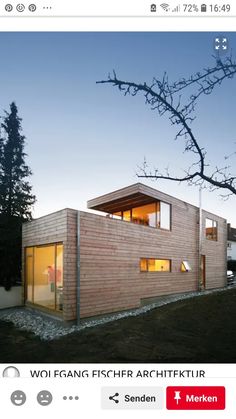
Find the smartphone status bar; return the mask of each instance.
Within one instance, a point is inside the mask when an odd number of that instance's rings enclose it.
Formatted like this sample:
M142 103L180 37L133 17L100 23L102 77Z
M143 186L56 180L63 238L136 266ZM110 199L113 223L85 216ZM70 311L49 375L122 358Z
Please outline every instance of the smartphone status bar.
M79 2L76 0L68 0L65 2L59 2L51 0L39 1L33 0L29 1L7 0L0 5L0 17L44 17L48 16L53 17L162 17L207 17L211 16L216 17L232 17L236 16L236 5L232 0L224 2L220 0L217 2L209 2L203 3L197 0L193 3L183 2L184 3L170 1L172 3L160 2L155 2L144 0L128 0L130 1L120 0L119 2L110 0L95 0L88 2Z

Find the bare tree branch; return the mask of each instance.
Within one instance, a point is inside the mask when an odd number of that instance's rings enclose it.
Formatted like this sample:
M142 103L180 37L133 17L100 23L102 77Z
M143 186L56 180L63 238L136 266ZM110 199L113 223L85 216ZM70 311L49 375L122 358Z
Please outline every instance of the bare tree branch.
M179 182L187 182L192 185L199 185L203 186L206 182L211 190L222 189L226 191L227 195L236 194L236 176L228 172L229 166L221 168L216 167L211 174L206 174L206 169L209 165L206 162L206 150L200 146L199 140L194 135L191 125L195 119L193 115L197 101L201 95L207 95L211 94L215 87L220 86L225 79L232 79L236 73L236 64L231 57L229 57L223 62L217 58L215 66L206 68L202 72L198 72L188 78L184 78L170 85L166 72L163 76L161 80L154 78L152 83L149 87L146 82L142 83L137 83L118 79L114 70L112 77L110 74L106 80L97 81L98 84L110 84L116 87L125 95L135 96L139 93L143 94L147 105L161 116L168 114L171 125L178 125L178 130L175 139L181 138L185 138L185 152L191 152L198 158L185 173L184 177L171 176L167 170L167 174L162 174L156 169L149 171L147 162L145 161L142 168L139 168L138 177L142 178L159 179L166 179ZM191 93L189 99L182 105L183 99L182 92L190 87L196 90ZM192 170L197 166L198 170ZM230 156L225 157L227 160Z

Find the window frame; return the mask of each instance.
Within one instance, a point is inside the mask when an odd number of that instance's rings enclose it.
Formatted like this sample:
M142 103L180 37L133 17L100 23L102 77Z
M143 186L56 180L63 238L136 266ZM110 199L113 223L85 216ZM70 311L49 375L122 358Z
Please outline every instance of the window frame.
M214 219L206 217L205 220L205 237L207 240L214 241L218 241L218 221L217 221ZM208 233L207 235L207 228L211 228L212 229L212 233L210 234ZM206 225L207 221L210 221L211 223L211 227L207 227ZM216 232L214 235L214 228Z
M169 203L161 200L155 200L155 201L150 203L150 204L139 205L126 210L117 211L112 214L113 219L117 219L121 221L129 222L133 224L141 225L145 227L149 227L153 229L155 228L156 229L166 231L171 231L172 229L172 204ZM155 226L142 224L143 223L135 223L133 220L133 211L134 209L143 207L152 204L155 204ZM167 228L161 227L161 219L162 215L161 206L162 203L169 206L169 228ZM124 213L126 212L130 212L130 220L124 219ZM121 214L119 219L117 215L117 213ZM158 212L159 214L159 223L158 220ZM157 210L159 206L159 211L157 211Z
M171 231L172 227L172 205L164 201L161 201L160 199L160 225L159 229L167 231ZM169 229L162 227L161 228L162 219L161 221L162 216L162 212L161 210L162 206L161 204L164 204L169 206Z
M168 258L158 258L151 257L147 258L140 258L139 266L140 270L140 273L171 273L172 271L172 260ZM158 270L149 270L149 260L160 261L168 261L169 263L169 270L162 270L164 271ZM141 270L142 261L144 264L144 260L147 268L146 270L142 269Z
M192 267L190 263L188 261L184 260L182 260L181 263L181 269L180 269L182 273L192 272L190 271L192 271Z
M59 241L57 242L53 242L36 245L30 245L24 247L24 283L25 281L24 299L25 303L31 305L31 304L49 312L56 313L62 315L64 309L58 309L57 298L56 291L57 277L55 276L54 308L49 308L36 302L35 301L35 296L34 292L35 284L35 257L36 259L35 249L38 248L54 247L54 251L55 269L57 269L57 247L62 245L63 256L62 254L63 266L63 284L64 282L64 241ZM33 268L32 271L33 275L32 280L32 301L28 300L27 279L27 257L32 257ZM32 255L27 255L27 251L32 248Z

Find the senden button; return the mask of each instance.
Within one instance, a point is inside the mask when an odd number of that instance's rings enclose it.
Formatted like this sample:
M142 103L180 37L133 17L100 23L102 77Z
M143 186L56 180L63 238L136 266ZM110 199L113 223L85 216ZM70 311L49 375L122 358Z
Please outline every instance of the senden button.
M194 386L190 387L184 386L171 386L166 388L166 405L167 409L172 410L225 410L225 387L221 386Z
M163 388L159 387L102 387L102 408L105 409L162 409L163 407L163 398L164 400Z

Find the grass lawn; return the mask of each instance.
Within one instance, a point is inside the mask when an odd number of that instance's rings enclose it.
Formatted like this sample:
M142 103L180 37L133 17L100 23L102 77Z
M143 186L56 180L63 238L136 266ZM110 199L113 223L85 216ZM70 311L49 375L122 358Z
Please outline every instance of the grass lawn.
M62 337L53 341L42 341L31 333L16 329L13 324L0 321L0 362L11 363L23 362L27 363L50 362L61 363L78 362L89 363L142 362L163 363L167 362L236 363L236 287L225 291L173 303L153 310L137 317L131 317L91 328Z

